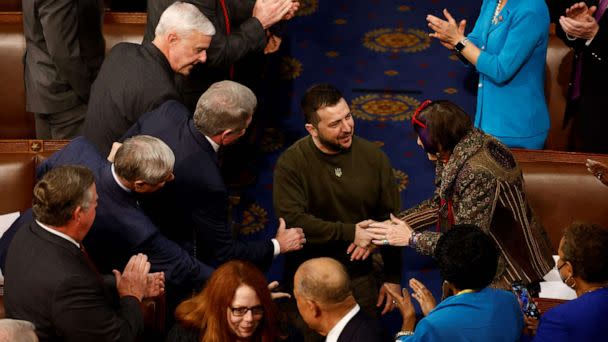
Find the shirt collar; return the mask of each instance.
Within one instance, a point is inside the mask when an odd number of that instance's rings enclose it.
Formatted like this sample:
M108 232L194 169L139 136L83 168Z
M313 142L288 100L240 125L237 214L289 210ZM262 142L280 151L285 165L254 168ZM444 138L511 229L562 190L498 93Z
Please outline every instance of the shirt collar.
M343 330L348 323L360 310L360 307L357 303L346 315L342 317L342 318L329 332L326 339L326 342L337 342L337 341Z
M215 152L217 153L220 147L220 145L218 144L209 137L205 135L205 137L207 140L211 145Z
M111 172L114 179L120 188L121 188L127 192L131 192L131 190L122 184L119 179L115 171L115 168L113 163L112 162L111 168Z
M68 235L49 227L37 220L35 220L38 225L42 228L50 233L60 237L72 243L78 248L80 249L80 245L78 242Z

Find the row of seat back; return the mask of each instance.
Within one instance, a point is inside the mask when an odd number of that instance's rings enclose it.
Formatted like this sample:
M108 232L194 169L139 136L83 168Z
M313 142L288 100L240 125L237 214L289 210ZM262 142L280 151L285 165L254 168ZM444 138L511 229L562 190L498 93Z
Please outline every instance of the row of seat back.
M515 149L514 154L523 171L526 195L531 207L540 219L551 240L553 249L556 254L563 231L572 221L582 221L599 224L608 228L608 215L606 215L606 205L608 201L608 188L586 170L585 161L590 158L608 164L608 155L591 154L568 152L527 150Z
M25 90L23 74L23 58L25 50L25 42L23 31L22 16L20 12L0 12L0 50L2 54L0 58L0 75L2 75L2 82L0 82L0 128L0 139L12 139L35 138L35 129L33 115L25 111ZM146 17L145 13L116 13L106 12L103 28L107 51L120 42L126 42L141 43L145 29Z

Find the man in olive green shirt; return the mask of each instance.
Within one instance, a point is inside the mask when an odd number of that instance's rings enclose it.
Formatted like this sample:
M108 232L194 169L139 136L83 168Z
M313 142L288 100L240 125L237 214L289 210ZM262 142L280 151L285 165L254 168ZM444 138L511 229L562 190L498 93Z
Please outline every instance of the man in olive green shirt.
M354 121L347 103L337 88L327 84L320 84L309 88L303 97L301 105L305 116L308 136L297 141L282 154L276 165L274 173L273 200L276 214L286 220L287 224L302 227L307 237L307 243L302 250L286 256L284 282L291 288L294 273L300 264L309 259L320 257L330 257L342 262L352 280L353 293L362 309L377 317L376 308L384 305L382 314L392 310L394 305L380 285L387 282L400 292L400 250L389 247L382 247L381 252L384 260L385 276L378 276L371 258L363 260L351 260L351 255L347 254L347 249L356 254L364 254L370 247L370 237L365 230L368 220L387 220L390 214L400 210L400 199L391 165L386 155L374 144L354 135ZM292 319L298 328L302 328L297 319ZM293 310L285 308L291 316Z

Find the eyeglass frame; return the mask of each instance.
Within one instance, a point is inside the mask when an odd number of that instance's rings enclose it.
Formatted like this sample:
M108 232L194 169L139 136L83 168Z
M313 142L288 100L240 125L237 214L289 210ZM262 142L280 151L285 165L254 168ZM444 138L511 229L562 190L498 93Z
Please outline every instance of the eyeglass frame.
M244 317L247 313L247 312L251 311L252 316L259 317L263 316L264 312L265 311L263 306L261 305L255 305L257 306L249 307L235 307L229 306L229 310L230 309L232 314L236 317ZM241 313L240 314L240 310L245 310Z

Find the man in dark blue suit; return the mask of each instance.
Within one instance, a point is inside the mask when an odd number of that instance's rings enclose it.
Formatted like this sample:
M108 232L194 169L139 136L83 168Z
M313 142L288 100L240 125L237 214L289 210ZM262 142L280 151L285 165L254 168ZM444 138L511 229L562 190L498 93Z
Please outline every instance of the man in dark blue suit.
M356 301L352 293L350 279L346 270L340 262L332 258L322 257L307 260L299 266L294 277L294 295L298 309L304 321L313 330L326 337L325 342L372 342L393 341L380 326L379 322L365 313ZM307 336L307 340L314 340L313 336Z
M185 106L176 101L168 101L155 110L144 115L138 121L127 133L125 137L143 134L154 136L168 144L175 153L175 181L149 197L142 204L147 212L166 234L186 248L193 251L203 261L209 263L222 263L231 259L241 259L250 261L262 268L268 268L273 258L278 254L300 249L306 241L300 228L285 229L285 224L282 219L275 239L270 240L245 242L233 239L228 220L228 193L219 170L217 152L220 147L234 142L244 134L250 122L257 103L255 96L248 88L232 81L224 81L213 84L200 98L193 118Z
M83 137L76 138L64 148L54 154L41 165L36 173L39 179L50 170L62 165L77 164L86 166L92 170L95 176L99 199L96 218L90 231L83 243L98 269L103 273L124 267L132 254L142 253L148 256L153 272L164 272L168 287L175 292L182 292L201 287L204 282L214 270L189 254L177 244L164 236L139 206L139 200L148 193L156 191L173 178L174 155L170 148L157 138L146 136L138 136L125 141L115 154L113 164L101 156L94 146ZM9 230L3 237L0 245L6 246L18 228L27 220L33 220L29 209Z

